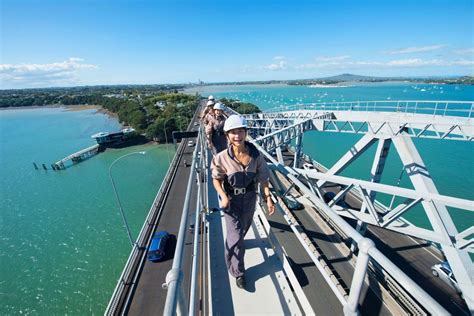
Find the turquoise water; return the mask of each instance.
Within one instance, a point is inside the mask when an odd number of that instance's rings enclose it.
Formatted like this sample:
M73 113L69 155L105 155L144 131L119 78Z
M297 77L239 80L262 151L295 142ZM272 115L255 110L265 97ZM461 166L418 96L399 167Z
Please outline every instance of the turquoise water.
M442 85L418 84L399 82L401 83L350 83L343 87L322 87L292 86L279 84L271 85L247 85L225 86L206 86L186 90L191 93L198 92L205 96L212 94L219 98L225 97L253 103L257 105L262 109L268 109L284 105L307 103L328 102L401 100L440 100L463 101L474 100L474 86L460 85Z
M64 315L103 314L118 279L131 249L116 203L108 174L108 168L115 159L129 152L146 150L146 155L132 155L117 162L111 170L134 237L136 238L168 167L166 147L154 145L137 146L124 149L108 150L63 171L35 170L32 163L48 165L76 151L95 143L89 136L97 132L115 130L121 128L116 120L92 110L66 112L61 109L23 109L0 111L0 168L1 172L0 183L1 190L0 207L0 272L0 314Z
M132 155L119 161L112 170L123 206L131 227L132 235L136 238L168 166L168 149L172 152L173 146L149 145L107 151L60 172L35 170L32 163L47 165L73 152L94 144L89 135L102 131L117 130L120 126L115 119L91 110L75 112L65 112L61 109L0 110L0 303L0 314L64 315L103 314L130 251L130 245L114 197L107 170L114 160L127 153L145 150L147 155ZM443 86L443 93L429 85L415 89L409 84L373 84L340 88L313 88L276 85L268 86L217 86L198 91L204 95L213 94L218 97L234 98L254 103L265 109L283 104L333 101L417 99L474 100L474 88L470 86ZM415 142L441 193L474 200L474 188L473 144L468 142L428 140L422 139ZM329 167L357 140L359 136L312 132L304 136L305 152ZM373 149L343 174L367 179ZM401 163L391 154L383 178L383 183L395 183L400 174ZM460 231L474 224L474 216L466 211L452 210L453 218ZM406 215L414 222L426 223L426 218L415 212ZM411 187L405 176L402 180L402 186Z
M397 83L350 83L342 87L310 87L306 86L270 85L207 86L188 89L189 93L200 93L205 96L211 94L218 98L230 98L253 103L265 110L285 105L326 102L370 101L399 100L436 100L469 101L474 100L474 86L462 85L448 85L416 84L403 82ZM434 180L440 194L474 200L474 165L472 157L474 157L474 144L470 142L446 140L415 139L414 142ZM329 168L362 137L352 134L343 134L327 132L309 132L304 135L304 152ZM369 181L371 165L375 151L375 145L341 174ZM387 184L396 185L400 177L402 164L392 144L381 182ZM453 220L460 231L468 228L474 224L474 213L467 211L450 209ZM405 214L405 218L420 226L430 228L428 220L421 208L417 207ZM401 178L400 187L413 188L405 173ZM392 197L379 194L376 199L389 205Z

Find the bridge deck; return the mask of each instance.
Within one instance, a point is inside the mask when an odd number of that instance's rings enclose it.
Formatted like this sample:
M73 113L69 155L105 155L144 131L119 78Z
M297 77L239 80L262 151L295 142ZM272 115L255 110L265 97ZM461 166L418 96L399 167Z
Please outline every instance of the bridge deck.
M234 278L228 273L224 259L224 238L226 231L224 217L220 212L210 215L210 242L212 246L210 250L210 268L211 266L209 285L212 292L212 314L221 315L269 314L276 315L290 314L295 315L301 315L293 294L282 270L282 263L276 255L269 242L258 221L254 221L245 239L246 251L245 259L247 288L245 290L237 288Z
M209 314L235 315L252 314L303 314L297 295L289 283L283 267L288 268L288 262L311 306L315 314L343 314L342 306L308 255L280 212L271 217L266 217L258 208L253 223L246 237L245 243L246 249L247 289L243 290L236 287L234 278L228 274L224 259L224 246L226 229L222 212L214 212L207 215L209 238L207 246L209 279L201 279L209 296L204 296L207 301L200 303L201 313L206 303L205 312ZM425 251L432 247L428 244L403 235L369 226L369 239L379 237L382 241L376 240L377 247L399 267L406 267L408 273L415 281L441 301L443 293L450 292L445 298L452 303L442 303L452 314L462 314L468 309L447 285L439 287L440 280L433 280L429 273L430 266L440 259ZM325 221L319 218L316 210L309 201L296 190L292 188L291 192L297 200L305 205L306 209L295 214L308 237L323 251L325 257L346 287L350 286L353 266L353 259L347 247ZM162 314L167 292L160 288L170 268L176 239L174 237L168 247L168 254L164 261L159 263L146 262L137 277L137 287L133 294L129 308L125 312L131 315L151 315ZM182 210L186 188L184 184L189 177L190 168L184 167L183 160L191 161L191 154L195 147L186 149L179 159L180 163L168 197L157 230L167 230L176 237ZM382 315L389 314L388 307L381 301L365 286L360 303L362 313ZM184 260L184 292L189 293L189 274L192 257L192 234L186 233ZM217 197L211 183L207 182L209 209L217 207ZM355 208L360 207L356 199L345 200ZM286 253L288 261L281 262L280 251ZM191 201L196 201L196 190L194 186ZM266 218L271 229L268 237ZM289 187L287 182L283 187ZM376 292L379 285L375 285Z

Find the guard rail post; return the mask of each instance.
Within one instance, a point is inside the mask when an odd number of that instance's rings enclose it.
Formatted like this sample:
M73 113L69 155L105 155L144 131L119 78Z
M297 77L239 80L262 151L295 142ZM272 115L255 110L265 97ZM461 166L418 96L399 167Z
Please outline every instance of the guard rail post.
M374 247L374 242L370 239L366 238L362 238L358 243L359 252L349 294L348 300L344 308L344 315L348 316L352 316L359 315L358 304L362 288L367 270L369 259L369 250Z

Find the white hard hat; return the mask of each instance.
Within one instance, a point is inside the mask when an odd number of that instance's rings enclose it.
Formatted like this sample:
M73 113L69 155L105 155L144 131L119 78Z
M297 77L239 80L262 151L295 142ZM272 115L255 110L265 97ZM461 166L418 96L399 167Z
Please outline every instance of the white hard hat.
M212 100L210 100L207 102L207 106L212 106L216 103Z
M215 99L213 95L209 95L208 98L208 100L214 100Z
M218 102L218 103L215 104L213 108L215 110L223 110L224 108L223 104L222 104Z
M247 128L247 124L246 119L238 115L232 115L225 121L224 126L224 132L227 132L233 129L242 128Z

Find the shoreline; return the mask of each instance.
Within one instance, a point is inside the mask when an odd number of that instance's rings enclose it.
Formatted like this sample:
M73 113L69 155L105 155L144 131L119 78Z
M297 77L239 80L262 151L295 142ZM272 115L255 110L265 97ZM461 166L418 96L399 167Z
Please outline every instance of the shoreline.
M96 110L96 113L104 114L110 117L118 119L118 115L117 114L106 109L99 105L49 105L39 106L35 105L35 106L8 107L0 107L0 111L17 110L26 110L49 109L62 109L63 112L76 112L88 110Z
M102 107L99 105L72 105L68 106L60 106L60 108L63 108L63 111L68 112L75 112L80 111L93 109L100 110Z
M65 111L79 111L92 109L96 109L98 110L102 108L100 105L46 105L42 106L34 105L32 106L20 106L4 107L0 107L0 111L5 110L17 110L38 109L61 109L61 108Z

